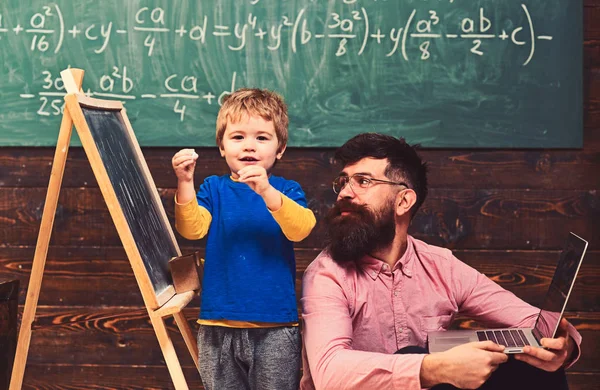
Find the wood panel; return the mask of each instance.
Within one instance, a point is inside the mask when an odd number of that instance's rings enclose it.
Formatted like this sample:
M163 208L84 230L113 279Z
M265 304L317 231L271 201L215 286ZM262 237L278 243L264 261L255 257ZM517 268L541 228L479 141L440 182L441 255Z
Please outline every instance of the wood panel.
M418 238L424 239L431 244L444 246L455 249L557 249L561 247L568 232L572 230L590 241L590 249L600 249L600 243L590 238L600 236L600 193L595 190L473 190L432 188L425 204L413 221L411 232ZM95 188L64 188L60 195L51 245L74 246L120 246L120 240L99 190ZM45 188L0 188L0 218L9 228L0 230L0 242L6 242L13 246L23 245L30 246L36 242L45 196ZM310 207L315 213L320 220L334 201L333 193L323 184L304 186ZM302 248L321 248L324 244L324 226L318 225L311 235L296 246ZM160 189L160 196L173 225L173 200L175 189ZM195 244L178 236L180 244L190 246Z
M595 174L600 158L597 149L590 149L588 139L600 137L594 127L585 129L586 144L583 150L424 150L420 153L429 164L431 185L438 188L478 189L483 188L579 189L597 188L600 184L600 177ZM47 187L54 150L50 148L0 148L0 187ZM328 187L340 168L333 164L333 149L302 149L289 147L273 173L298 181L303 185L320 182ZM172 148L144 148L143 152L157 187L172 188L177 185L170 161L178 149ZM65 173L63 187L98 187L83 149L72 147L70 151ZM196 148L199 155L194 181L199 185L206 176L227 174L226 164L215 148ZM600 96L600 77L597 77L597 89Z
M43 306L63 305L89 307L118 304L122 307L143 305L140 292L123 249L116 247L51 247L49 253L41 291L39 304ZM454 251L455 256L483 273L502 286L533 305L540 305L551 280L558 257L559 251ZM569 303L569 311L600 311L600 286L597 282L600 276L600 251L591 251L587 255L579 275ZM34 247L22 247L18 248L4 248L0 253L0 275L6 278L15 278L21 280L22 292L19 303L24 304L24 291L27 285L34 251ZM298 297L300 296L301 280L305 268L319 253L319 249L296 249L297 267L296 284ZM182 247L182 253L191 253L198 249L202 254L203 248ZM194 301L190 305L197 308L198 302Z
M57 364L76 364L99 365L104 364L127 365L149 365L162 364L163 358L147 314L142 310L133 310L117 307L105 308L92 314L87 308L66 307L59 309L44 307L38 308L39 318L33 331L28 363L41 364L51 362ZM582 356L573 369L582 372L600 372L600 368L593 359L600 344L600 316L596 313L567 312L566 316L578 330L585 341L582 345ZM185 356L186 347L182 339L177 333L176 324L171 320L167 322L176 348L180 353L182 365L194 366L190 356ZM188 308L183 312L193 328L197 315L197 309ZM475 328L479 326L472 320L459 319L455 326L462 328Z

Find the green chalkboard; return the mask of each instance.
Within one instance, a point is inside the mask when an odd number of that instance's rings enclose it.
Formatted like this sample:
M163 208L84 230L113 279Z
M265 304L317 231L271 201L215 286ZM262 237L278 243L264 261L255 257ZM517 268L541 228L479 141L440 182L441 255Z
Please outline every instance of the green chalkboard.
M242 86L274 89L286 98L290 115L290 146L338 146L354 134L370 131L399 135L427 147L468 147L569 148L582 146L582 0L210 0L202 1L180 0L58 0L51 2L32 0L2 0L0 10L0 145L55 145L65 93L58 73L69 66L85 69L84 90L92 97L122 100L141 146L214 146L215 121L221 95Z

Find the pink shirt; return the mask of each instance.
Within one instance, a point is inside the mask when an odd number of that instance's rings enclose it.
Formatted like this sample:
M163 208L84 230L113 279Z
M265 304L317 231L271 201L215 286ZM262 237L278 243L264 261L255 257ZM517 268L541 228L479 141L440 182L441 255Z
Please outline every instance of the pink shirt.
M408 235L407 251L391 270L386 263L368 256L364 257L359 266L353 264L343 267L334 262L324 250L309 266L303 276L303 293L301 301L304 325L303 374L300 389L420 389L420 369L424 354L393 355L397 350L410 345L426 347L427 332L448 329L456 315L460 313L490 327L533 327L539 311L453 256L450 250L429 245ZM579 346L582 336L571 326L568 332Z

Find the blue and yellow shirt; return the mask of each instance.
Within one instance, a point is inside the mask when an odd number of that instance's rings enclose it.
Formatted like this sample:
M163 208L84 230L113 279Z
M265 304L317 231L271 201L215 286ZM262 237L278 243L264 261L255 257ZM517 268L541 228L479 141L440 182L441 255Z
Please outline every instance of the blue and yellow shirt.
M279 210L270 211L261 197L246 184L235 181L230 176L210 176L205 179L197 194L197 202L191 201L185 204L175 204L176 228L183 237L190 239L199 239L207 236L201 306L199 322L203 324L236 327L267 327L294 324L298 321L295 290L295 258L292 243L306 238L316 223L314 215L306 206L305 194L297 182L270 175L269 183L282 194L282 205Z

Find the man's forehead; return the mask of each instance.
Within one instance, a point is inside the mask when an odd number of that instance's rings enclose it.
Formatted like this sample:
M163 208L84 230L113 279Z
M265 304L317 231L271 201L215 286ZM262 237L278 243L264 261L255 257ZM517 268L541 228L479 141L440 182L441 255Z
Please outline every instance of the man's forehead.
M357 173L373 176L383 175L388 165L388 161L387 158L383 159L377 159L369 157L362 159L355 163L346 165L341 172L350 176Z

